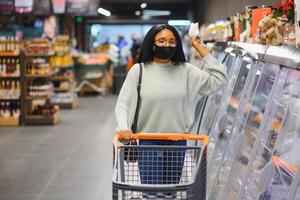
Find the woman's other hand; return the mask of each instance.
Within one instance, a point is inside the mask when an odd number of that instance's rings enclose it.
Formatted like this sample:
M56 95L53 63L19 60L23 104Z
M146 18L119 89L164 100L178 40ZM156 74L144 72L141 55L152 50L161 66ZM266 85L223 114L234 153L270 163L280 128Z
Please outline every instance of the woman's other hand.
M133 134L134 133L130 130L127 129L121 130L116 133L120 136L120 140L121 142L125 141L129 141L132 140Z

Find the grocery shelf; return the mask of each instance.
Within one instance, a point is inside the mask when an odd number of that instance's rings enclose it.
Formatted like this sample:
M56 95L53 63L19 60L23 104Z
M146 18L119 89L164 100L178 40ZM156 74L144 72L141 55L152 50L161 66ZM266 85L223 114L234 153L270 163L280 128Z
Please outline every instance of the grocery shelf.
M7 52L0 52L0 57L17 57L21 55L19 53Z
M0 79L19 79L20 77L20 75L16 76L0 76Z
M1 99L0 97L0 101L20 101L20 98L14 99Z
M53 116L49 117L40 116L32 115L27 115L25 122L28 125L53 125L57 124L60 120L59 115L59 113L54 114Z
M71 103L52 103L52 105L58 105L60 109L73 109L75 107L73 102L69 102Z
M26 99L29 100L42 99L47 99L50 97L48 96L27 96Z
M54 52L51 52L47 54L36 54L26 53L25 51L25 56L30 57L50 57L54 55Z
M51 80L54 81L72 81L72 77L51 77Z
M52 74L44 75L26 75L26 78L48 78L54 75L54 73L50 73Z
M66 70L73 70L74 69L74 65L53 65L52 67L57 69Z
M66 92L70 92L71 89L70 88L66 89L55 88L54 91L55 92L61 93Z
M15 126L19 126L20 122L20 118L16 118L12 117L6 118L0 116L0 127L3 126L7 126L11 127L10 126L14 127Z
M296 48L297 47L285 46L271 46L256 44L252 44L237 42L228 42L228 46L234 49L240 49L241 51L242 56L246 55L254 58L255 59L263 61L263 62L275 64L282 65L288 68L293 68L300 69L300 49Z

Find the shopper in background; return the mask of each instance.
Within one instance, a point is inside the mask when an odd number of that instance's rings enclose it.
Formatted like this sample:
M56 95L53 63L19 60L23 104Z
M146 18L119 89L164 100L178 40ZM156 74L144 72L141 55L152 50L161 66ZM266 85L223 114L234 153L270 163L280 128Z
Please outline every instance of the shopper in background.
M131 49L131 53L134 63L136 63L137 62L138 56L142 43L142 41L136 36L137 35L133 33L131 36L132 41L132 45L130 51Z
M123 71L126 71L126 66L128 62L128 59L131 53L130 51L130 47L129 47L128 43L124 37L125 36L120 35L119 34L117 43L116 45L119 49L119 64L118 62L119 67L123 69Z
M138 60L142 64L143 68L141 90L141 101L137 126L137 132L144 133L187 133L194 120L193 117L198 98L198 94L205 95L209 95L222 87L225 83L227 78L225 67L216 59L212 57L202 44L197 42L195 38L190 38L191 45L195 48L202 57L205 64L201 69L191 64L186 62L182 47L182 43L179 35L175 28L169 25L161 24L151 28L145 37ZM164 156L157 153L150 154L146 151L139 154L138 159L140 170L141 182L145 184L164 184L179 183L182 169L184 161L185 153L180 151L173 156L174 160L168 161L169 169L175 173L171 174L166 170L166 164L163 158L157 158ZM129 72L119 95L115 110L117 125L116 133L120 135L125 140L131 140L133 132L131 130L137 105L137 86L139 78L140 69L139 64L135 64ZM138 145L187 145L186 141L152 141L140 140ZM151 172L150 165L161 166L164 170L160 174L156 174L156 181L152 176L158 171L153 168Z
M117 45L120 50L121 51L124 47L128 45L128 43L125 39L124 36L121 35L119 36L118 37Z

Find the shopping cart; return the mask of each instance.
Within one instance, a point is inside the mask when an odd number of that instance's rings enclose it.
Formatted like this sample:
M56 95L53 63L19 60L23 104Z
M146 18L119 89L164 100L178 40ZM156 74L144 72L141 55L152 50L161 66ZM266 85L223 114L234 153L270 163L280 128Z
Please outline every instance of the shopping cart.
M120 142L121 138L117 134L113 141L114 147L114 163L112 184L113 188L112 194L113 200L119 200L140 199L144 200L151 199L177 199L206 200L206 167L208 136L184 134L150 134L133 134L133 140L154 141L188 141L187 146L175 145L125 145ZM129 158L131 156L136 158Z

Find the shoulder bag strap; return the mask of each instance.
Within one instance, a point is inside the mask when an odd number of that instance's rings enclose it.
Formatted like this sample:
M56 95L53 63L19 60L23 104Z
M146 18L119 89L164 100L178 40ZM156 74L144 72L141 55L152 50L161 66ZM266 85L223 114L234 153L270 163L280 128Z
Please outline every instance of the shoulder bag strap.
M140 65L139 78L137 88L137 103L136 110L134 118L134 121L132 127L132 132L135 133L137 132L138 117L141 103L141 95L140 97L141 85L142 81L143 69L141 62L139 65Z

